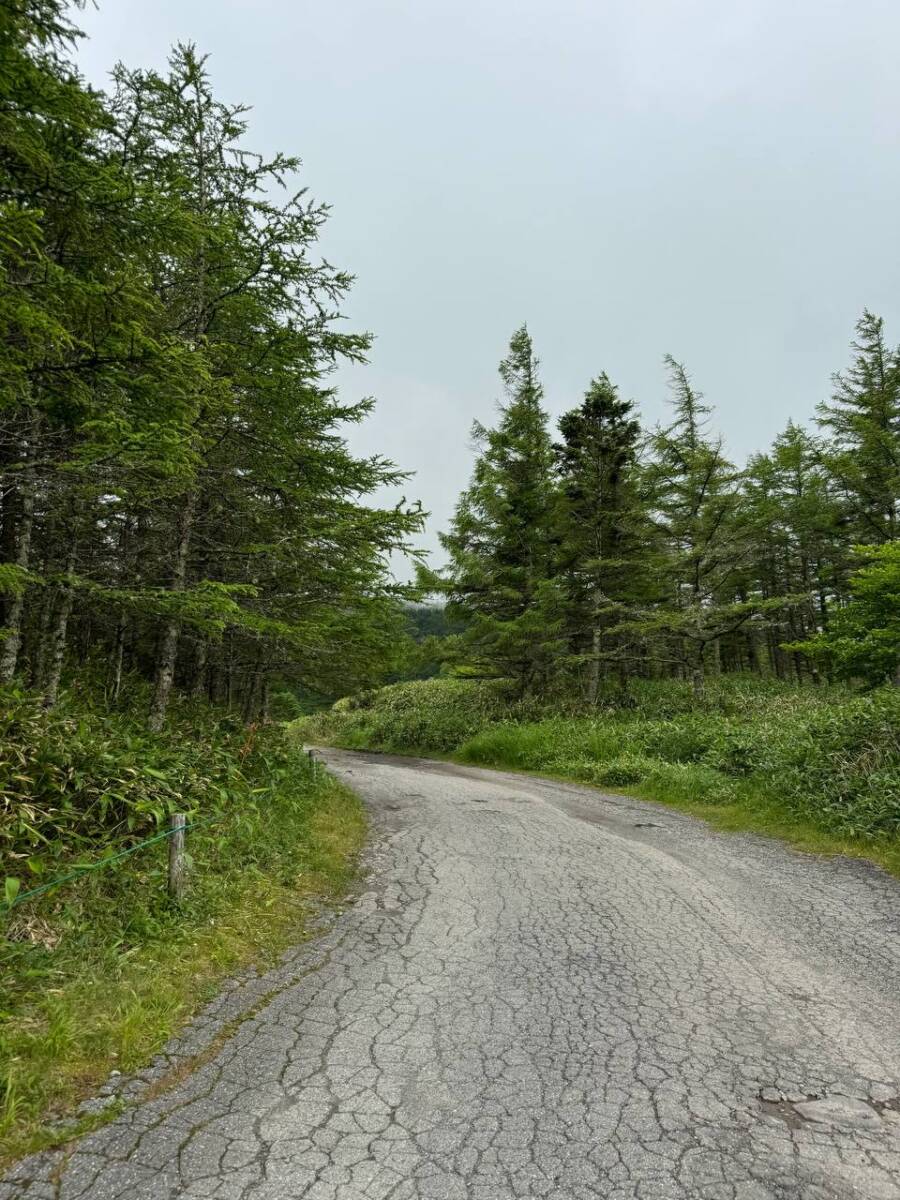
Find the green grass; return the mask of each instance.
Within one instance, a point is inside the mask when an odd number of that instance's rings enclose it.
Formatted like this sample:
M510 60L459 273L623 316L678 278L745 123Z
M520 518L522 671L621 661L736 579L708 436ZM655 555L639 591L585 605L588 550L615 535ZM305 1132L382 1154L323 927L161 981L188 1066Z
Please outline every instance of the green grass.
M42 897L17 903L0 921L0 1163L63 1141L97 1119L60 1126L114 1069L127 1074L144 1064L210 998L227 975L252 964L266 967L288 946L303 941L313 902L341 897L353 880L356 855L365 837L364 813L356 797L310 765L297 746L277 728L247 732L206 713L202 736L180 749L186 713L151 747L155 762L169 761L165 786L185 801L202 802L198 815L213 811L222 819L187 835L192 860L189 891L180 905L166 897L166 842L150 846L109 867L87 873ZM27 722L28 737L15 744L26 758L22 771L32 779L50 778L50 785L33 795L33 828L50 836L45 844L6 826L6 841L17 849L4 860L25 877L31 860L39 869L23 882L23 889L148 832L138 822L129 834L127 819L97 832L89 845L78 839L75 857L63 854L59 829L78 828L68 811L87 801L96 808L103 788L123 771L134 747L114 747L107 721L82 704L78 718L85 747L94 738L108 757L93 770L46 772L41 740ZM69 695L60 714L46 718L49 723L71 717L78 703ZM178 773L197 784L190 792L178 783ZM136 787L128 795L140 810L143 795ZM68 795L57 786L62 778L69 779Z
M688 686L672 682L638 684L627 697L612 692L597 710L526 707L506 699L501 685L437 679L387 688L296 724L303 736L353 748L448 756L459 762L542 774L636 795L694 813L721 829L751 831L781 838L809 851L869 858L900 875L900 690L889 688L859 694L845 688L804 689L772 682L727 677L714 682L702 704L695 701Z

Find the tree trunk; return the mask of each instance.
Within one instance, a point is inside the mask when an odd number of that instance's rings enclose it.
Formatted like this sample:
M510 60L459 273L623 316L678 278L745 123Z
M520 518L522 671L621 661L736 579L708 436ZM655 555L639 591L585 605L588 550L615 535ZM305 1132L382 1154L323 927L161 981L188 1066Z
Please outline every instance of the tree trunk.
M192 698L198 699L202 696L205 689L206 665L208 648L206 640L200 640L197 645L193 676L190 693Z
M117 701L120 694L123 671L124 650L127 627L127 619L123 611L118 618L115 637L113 659L113 679L110 698L113 702Z
M697 642L695 652L695 660L691 675L693 699L698 702L703 700L705 696L705 643Z
M776 677L780 680L784 680L784 671L782 659L775 636L774 631L770 628L768 631L766 641L770 666Z
M50 633L47 660L47 677L43 695L44 708L52 708L57 700L65 654L68 623L72 608L74 592L70 581L67 577L60 586L58 604L52 629ZM71 576L75 568L75 546L73 540L66 563L66 577Z
M120 584L124 589L133 586L136 590L142 581L142 572L137 561L136 540L133 536L136 529L140 532L140 519L127 514L123 523L119 543L119 576ZM116 701L120 695L123 673L125 648L129 624L127 613L123 610L117 619L113 659L113 679L111 693L111 700Z
M5 635L0 647L0 683L9 684L15 676L22 639L22 629L25 612L25 589L14 597L9 605ZM15 565L26 571L30 564L30 553L34 516L35 494L33 470L24 471L20 496L21 500L21 511L18 524Z
M595 615L595 622L592 629L591 658L589 663L588 682L588 700L591 705L596 705L598 701L600 678L600 657L602 632Z
M251 724L256 716L258 709L258 700L260 680L259 672L254 669L249 678L242 708L242 720L244 724Z
M38 632L36 651L30 664L30 678L31 686L37 690L42 689L46 678L50 636L50 627L54 609L55 593L53 588L44 588Z
M819 618L821 625L821 629L824 631L828 629L828 608L824 589L820 584L817 591L818 597Z
M152 732L159 732L163 726L174 679L181 622L173 618L164 626L158 647L154 691L147 725ZM179 521L179 533L170 588L171 592L183 592L185 587L187 566L196 502L196 492L192 491L185 497Z

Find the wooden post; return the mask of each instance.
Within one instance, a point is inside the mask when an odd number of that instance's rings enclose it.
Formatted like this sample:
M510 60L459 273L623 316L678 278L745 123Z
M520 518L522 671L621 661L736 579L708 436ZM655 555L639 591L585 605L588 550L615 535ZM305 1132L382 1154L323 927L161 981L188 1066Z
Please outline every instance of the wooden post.
M173 831L169 841L168 891L170 896L177 901L181 900L185 891L187 876L187 865L185 855L185 836L186 814L182 813L171 814L170 826Z

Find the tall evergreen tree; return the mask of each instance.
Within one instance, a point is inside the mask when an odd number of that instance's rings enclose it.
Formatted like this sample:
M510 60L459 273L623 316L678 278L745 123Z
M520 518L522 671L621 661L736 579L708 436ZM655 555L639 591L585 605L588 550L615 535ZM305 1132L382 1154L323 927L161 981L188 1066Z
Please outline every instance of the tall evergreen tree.
M156 464L179 439L166 433L170 419L181 425L190 418L191 368L155 338L156 302L147 273L147 248L164 238L171 248L182 234L175 219L164 230L152 219L121 163L106 153L102 142L112 123L100 97L86 88L66 57L77 37L59 0L25 0L0 11L0 258L3 268L0 280L0 462L2 497L0 542L7 562L1 574L11 595L6 606L0 678L8 682L19 666L26 616L39 584L44 615L40 652L47 702L54 700L85 528L103 495L101 462Z
M25 0L0 12L0 143L0 263L1 386L0 427L0 590L6 597L0 667L3 680L26 676L53 703L66 663L100 654L108 661L109 694L118 698L126 668L155 679L150 724L161 725L173 686L235 705L247 719L266 709L270 680L295 680L320 692L351 690L390 667L403 620L387 557L408 545L423 520L417 505L383 509L365 502L372 490L405 479L385 458L354 459L341 431L369 414L372 402L344 403L328 379L340 359L362 361L369 339L335 327L350 277L315 258L315 243L327 210L300 193L277 196L298 162L282 155L266 161L245 150L243 108L222 104L213 94L202 60L190 46L176 47L168 73L118 71L112 100L87 91L65 58L76 32L65 23L62 0Z
M840 678L863 681L873 687L887 681L900 688L900 542L856 547L855 557L859 568L850 576L851 601L837 611L829 628L790 648L822 663Z
M900 531L900 350L889 347L885 342L883 320L866 309L856 326L857 337L851 345L856 356L849 370L834 375L834 392L831 402L819 405L819 424L831 438L823 459L841 490L853 530L853 540L874 543L896 540Z
M641 432L632 401L621 400L605 372L591 382L581 405L559 418L561 441L555 448L561 487L559 506L559 566L567 602L567 625L577 657L586 664L586 695L591 704L597 701L604 662L618 656L620 678L624 677L626 645L609 632L610 627L620 623L631 601L640 595L645 542L651 531L643 511L636 479L637 450Z
M385 599L383 557L420 525L417 510L380 511L361 507L355 498L404 477L384 460L353 460L335 430L340 423L362 420L371 404L342 405L324 381L338 358L362 361L369 338L335 330L336 308L351 278L314 258L311 251L328 211L299 192L278 203L277 192L299 161L279 155L270 160L246 153L244 110L215 99L202 59L191 46L177 46L167 75L119 70L117 100L122 154L190 215L198 236L184 255L161 258L155 284L166 303L171 336L203 349L209 377L189 439L195 467L189 480L173 490L150 526L174 552L157 582L160 618L151 724L159 727L176 674L179 644L195 645L189 670L195 675L209 668L209 634L227 630L228 672L244 678L247 712L253 709L271 670L293 654L303 657L309 676L323 655L322 631L345 644L350 630L375 632L384 623L374 610Z
M443 587L451 602L451 611L467 621L463 642L479 669L515 679L523 693L548 686L558 668L563 642L559 591L555 576L553 455L536 359L528 329L523 326L512 336L507 357L499 365L507 399L499 405L499 422L492 430L476 422L472 433L478 452L470 486L461 496L450 531L441 539L452 560Z
M758 670L772 669L782 676L790 668L779 644L784 636L794 640L828 624L830 606L840 595L846 573L848 548L841 518L842 508L831 479L821 463L821 448L811 435L791 421L784 432L777 437L769 454L752 456L744 473L742 518L752 553L742 572L738 593L743 600L755 595L767 601L779 596L797 597L778 619L770 622L764 646L758 636L762 631L755 627L748 647L750 661ZM803 670L803 661L795 655L794 666L799 676Z
M668 427L657 429L651 440L652 459L646 472L659 540L655 568L660 590L659 606L646 611L642 619L628 625L660 643L658 652L672 659L693 681L698 696L702 692L705 673L717 667L721 640L743 626L756 610L753 604L736 600L736 575L750 551L740 517L739 473L724 455L721 439L708 435L709 411L682 364L667 355L674 419Z

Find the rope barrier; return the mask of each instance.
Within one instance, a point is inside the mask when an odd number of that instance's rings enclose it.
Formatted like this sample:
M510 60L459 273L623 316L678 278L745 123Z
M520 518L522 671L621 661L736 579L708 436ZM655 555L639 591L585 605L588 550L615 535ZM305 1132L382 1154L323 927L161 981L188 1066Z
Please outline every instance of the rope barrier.
M3 901L0 905L0 912L8 912L16 905L29 898L33 898L89 872L109 865L132 854L145 847L170 837L176 833L215 823L224 819L225 813L202 820L182 825L157 834L133 846L102 859L97 862L81 866L38 887L17 895L11 902Z

